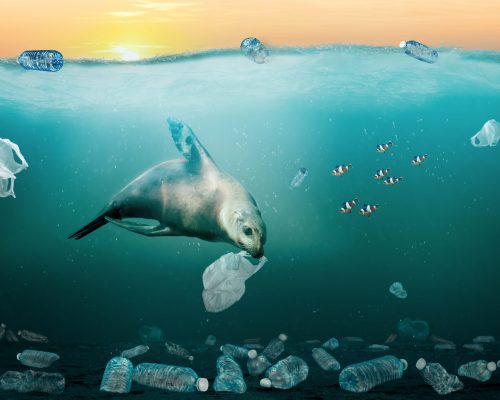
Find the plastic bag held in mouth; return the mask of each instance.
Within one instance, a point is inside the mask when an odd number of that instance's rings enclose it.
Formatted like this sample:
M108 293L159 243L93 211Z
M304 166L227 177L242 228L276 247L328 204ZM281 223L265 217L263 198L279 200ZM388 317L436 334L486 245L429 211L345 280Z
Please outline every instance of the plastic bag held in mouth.
M203 283L204 289L202 295L205 307L207 311L217 313L225 310L241 299L245 292L245 281L261 269L267 261L266 256L260 257L258 265L253 265L247 258L249 254L243 251L239 253L227 253L218 259L206 268L203 274Z
M15 175L29 166L20 151L19 146L8 139L4 139L0 138L0 197L7 197L11 196L15 197L14 186ZM20 163L16 161L15 156L20 160Z

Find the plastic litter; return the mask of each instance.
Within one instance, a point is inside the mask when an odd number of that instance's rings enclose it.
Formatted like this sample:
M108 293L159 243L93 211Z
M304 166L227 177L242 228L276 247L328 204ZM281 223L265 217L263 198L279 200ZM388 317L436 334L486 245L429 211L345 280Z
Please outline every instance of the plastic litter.
M482 352L484 351L484 347L482 344L478 343L474 343L472 344L465 344L464 343L463 348L474 351L478 352Z
M51 352L40 351L28 349L22 352L17 354L17 359L22 364L29 367L40 368L46 368L50 366L54 362L60 359L59 355Z
M246 392L247 387L243 377L242 370L232 357L227 355L223 355L218 358L216 363L217 373L214 383L214 390L217 392L223 392L242 393Z
M455 391L460 390L464 387L463 383L459 380L457 376L447 372L445 368L438 363L428 363L421 357L416 363L416 367L419 371L425 382L429 384L438 394L443 395L448 394Z
M438 52L435 50L419 42L414 40L404 41L400 42L400 48L403 48L406 54L416 59L429 63L435 63L438 58Z
M303 183L309 172L307 168L301 167L303 168L300 168L292 179L289 186L290 190L298 187Z
M490 362L483 360L477 360L461 365L458 370L458 375L473 379L482 382L486 382L491 378L492 374L497 368L496 362Z
M390 350L390 347L386 345L374 344L373 344L369 346L368 345L367 350L374 352L382 352Z
M266 358L272 361L276 360L283 352L285 349L284 343L287 339L287 335L282 333L276 338L272 339L264 349L262 353Z
M149 346L145 345L140 345L133 347L133 348L122 351L121 355L120 356L124 358L130 359L141 355L144 354L149 351Z
M490 344L495 342L495 338L492 336L478 336L474 338L473 339L473 343Z
M168 354L172 355L192 361L194 358L189 352L188 350L184 348L179 345L169 341L165 341L165 348Z
M190 368L150 363L144 363L137 365L134 369L133 380L140 384L169 391L180 392L194 392L198 391L203 392L207 391L209 384L207 378L199 378L197 374Z
M335 371L340 370L341 367L339 362L323 348L312 348L312 356L319 366L325 371Z
M107 364L101 383L100 390L103 391L113 393L126 393L130 392L132 382L133 370L133 365L127 358L121 357L113 357Z
M27 341L34 342L42 343L46 343L49 341L48 340L47 336L41 334L26 330L18 330L17 335Z
M266 59L269 55L269 51L262 43L259 39L252 37L248 37L250 38L246 38L241 42L240 49L245 56L250 59L259 64L264 63Z
M434 350L439 351L454 350L456 349L456 345L453 343L439 343L441 344L437 344L434 346Z
M491 119L484 124L480 131L471 137L471 144L476 147L496 146L500 140L500 123L493 119Z
M31 70L35 70L53 72L57 72L62 68L64 64L64 60L63 56L59 51L53 50L27 50L22 53L17 59L18 64L22 66L24 69Z
M399 299L406 299L407 297L407 293L403 286L401 282L396 282L392 283L389 289L389 292Z
M0 378L0 387L4 390L15 390L21 393L36 392L40 392L52 394L59 394L63 392L65 387L65 380L64 376L58 373L50 373L28 370L22 373L15 371L6 371Z
M7 197L11 196L15 198L14 186L14 182L16 178L15 175L28 167L28 165L24 157L20 151L19 146L8 139L4 139L0 138L0 197ZM15 156L19 159L20 162L16 161Z
M250 356L247 362L247 366L249 373L253 376L257 376L264 372L266 369L272 365L270 361L267 359L265 355L261 354L260 355L252 354L252 358Z
M308 375L309 369L305 361L299 357L293 356L288 356L288 357L278 362L267 370L266 374L266 378L261 379L260 386L269 388L272 387L279 389L290 389L306 379Z
M220 350L221 352L234 358L247 358L251 355L256 353L256 351L254 350L249 350L244 347L242 347L230 344L226 344L222 346L221 345Z
M334 350L338 348L339 348L339 341L335 338L331 338L326 341L326 342L322 344L322 347L328 350Z

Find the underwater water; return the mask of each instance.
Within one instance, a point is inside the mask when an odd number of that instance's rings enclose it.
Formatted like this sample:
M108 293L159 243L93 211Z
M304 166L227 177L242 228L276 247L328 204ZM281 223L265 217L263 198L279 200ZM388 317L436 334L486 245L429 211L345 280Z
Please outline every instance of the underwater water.
M459 343L469 343L475 335L500 335L498 286L500 276L499 149L473 147L469 139L490 119L500 120L500 54L443 49L436 64L425 64L407 56L399 49L342 46L311 49L274 50L265 64L252 63L238 52L226 51L129 63L68 60L59 73L25 71L12 60L0 61L0 136L18 144L30 166L16 178L16 198L1 199L0 323L46 333L52 345L107 344L138 341L138 329L144 325L162 326L168 339L180 343L203 343L208 333L216 335L220 344L258 337L264 343L283 331L294 341L359 335L370 343L382 343L405 316L428 320L433 333ZM125 184L157 163L180 157L165 121L170 115L190 125L219 167L239 180L256 199L267 226L266 265L247 282L246 295L229 310L216 314L206 312L201 298L203 269L226 252L239 250L229 244L208 242L186 237L146 238L109 224L79 241L67 240L69 235L89 222ZM372 178L377 169L391 168L389 176L405 178L390 188ZM301 166L310 171L301 186L290 190L289 183ZM388 292L393 281L402 282L409 297L400 300ZM359 197L359 202L352 214L340 214L341 203ZM334 166L351 163L353 167L342 178L330 175ZM381 205L369 218L357 214L364 203ZM410 165L414 155L430 154L420 167ZM376 152L376 145L393 141L393 145L384 155ZM95 369L101 374L110 353L108 349Z

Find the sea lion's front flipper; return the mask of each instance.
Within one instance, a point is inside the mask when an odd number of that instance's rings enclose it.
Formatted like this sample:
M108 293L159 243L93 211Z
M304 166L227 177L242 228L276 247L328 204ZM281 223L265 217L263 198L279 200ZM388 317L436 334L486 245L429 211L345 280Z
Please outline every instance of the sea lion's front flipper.
M202 160L213 162L212 158L196 136L192 129L181 121L168 116L167 121L172 137L177 148L186 159L192 164L201 163Z
M162 225L149 225L136 222L110 218L111 217L106 217L107 221L117 226L128 230L136 233L148 236L178 236L179 234L174 231L170 228L166 226Z

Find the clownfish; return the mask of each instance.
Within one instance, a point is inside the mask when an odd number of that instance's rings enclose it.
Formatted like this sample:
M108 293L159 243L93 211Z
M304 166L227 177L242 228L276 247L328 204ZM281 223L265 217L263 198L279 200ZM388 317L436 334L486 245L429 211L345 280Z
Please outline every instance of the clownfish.
M379 153L383 153L389 149L393 144L390 140L389 142L385 144L380 144L376 146L377 150Z
M394 185L404 179L401 177L397 178L391 177L387 178L383 181L384 186L385 185L391 186Z
M428 154L423 155L415 156L411 162L412 165L418 166L423 162L425 161L428 156Z
M358 198L353 199L353 200L342 203L342 207L340 209L340 213L351 213L351 211L356 205L358 201Z
M389 173L390 169L380 169L375 173L374 178L375 179L379 180L385 177Z
M339 165L335 167L332 171L332 175L334 176L338 176L340 177L351 168L352 168L352 164L347 164L349 165Z
M380 206L378 205L372 205L366 204L360 209L359 213L360 215L369 216L367 217L371 216L372 212L374 212Z

